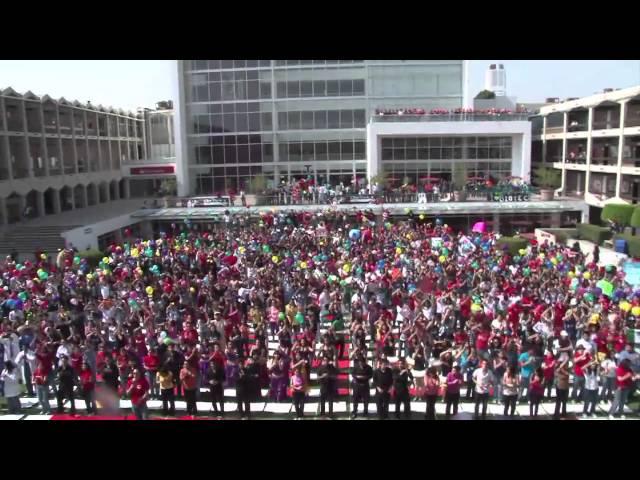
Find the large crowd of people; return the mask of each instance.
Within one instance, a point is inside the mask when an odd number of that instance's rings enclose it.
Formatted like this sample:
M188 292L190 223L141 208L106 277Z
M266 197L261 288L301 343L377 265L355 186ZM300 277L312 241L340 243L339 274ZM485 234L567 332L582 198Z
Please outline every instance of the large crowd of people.
M39 251L34 260L19 263L11 257L0 264L1 290L0 352L5 363L0 378L8 413L22 413L21 396L35 396L42 414L62 412L77 414L75 399L84 399L87 414L120 414L121 401L127 398L137 419L149 418L149 400L162 401L162 416L176 415L176 398L185 399L188 416L200 415L198 404L207 398L215 416L229 416L226 391L233 388L238 416L249 418L255 401L291 402L296 419L304 417L312 385L320 385L320 416L331 415L339 398L349 402L351 417L368 416L370 403L374 400L378 418L387 418L391 409L398 418L411 418L411 401L424 401L424 418L435 420L438 401L446 405L445 418L458 414L461 399L473 402L475 418L486 418L488 402L502 403L505 417L513 416L519 402L527 402L529 416L536 418L544 401L556 402L553 418L567 417L567 402L582 402L584 415L598 414L598 405L612 416L626 415L639 378L640 360L634 349L633 332L640 327L640 291L625 282L623 271L612 265L599 265L579 249L534 241L516 253L500 246L495 233L458 232L437 219L409 213L401 219L367 210L287 212L274 210L255 218L227 213L221 225L173 224L153 239L127 237L125 244L111 245L96 262L71 248L52 256Z

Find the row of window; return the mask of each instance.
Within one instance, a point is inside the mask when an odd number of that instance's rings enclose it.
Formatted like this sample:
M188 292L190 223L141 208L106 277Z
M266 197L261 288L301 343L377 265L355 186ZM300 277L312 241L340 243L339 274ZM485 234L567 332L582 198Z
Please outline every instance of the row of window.
M288 112L278 112L278 126L279 130L303 130L326 129L341 129L366 128L366 113L364 109L359 109L355 110L327 110Z
M311 65L337 64L347 64L364 63L364 60L276 60L275 63L276 66L295 66L302 65L300 66Z
M211 115L199 115L194 117L194 133L202 134L207 133L240 132L247 132L272 131L272 114L268 112L266 113L231 113Z
M284 162L312 162L332 160L366 160L366 145L364 141L341 140L341 141L290 142L279 144L279 161Z
M193 85L191 102L241 101L246 100L267 99L271 98L271 84L266 82L261 83L257 80L245 81L234 81L230 80L228 81L216 82L199 85Z
M187 62L186 67L187 70L217 70L222 69L245 68L271 67L271 60L192 60Z
M364 141L341 140L341 141L296 142L280 143L279 150L279 162L312 162L332 160L366 160L366 147ZM274 152L272 143L262 144L233 144L200 145L195 147L195 163L202 165L244 164L251 163L269 163L274 162Z
M450 137L427 136L423 137L400 137L382 138L381 145L384 148L413 148L417 147L421 148L432 147L454 147L458 146L479 147L504 147L512 145L512 137L507 137L491 136L487 137L449 136Z
M445 164L440 164L436 166L428 164L412 164L388 165L384 166L384 171L403 182L408 178L410 183L414 184L419 183L424 183L424 177L433 176L437 176L451 180L453 172L453 163L450 162ZM511 174L511 164L504 162L467 162L465 165L467 169L467 175L470 177L491 175L489 176L500 178ZM423 180L419 180L422 176Z
M189 105L189 113L192 115L214 114L227 113L250 113L271 111L271 104L267 103L251 102L236 102L234 103L220 103L198 104Z
M382 148L382 161L389 161L447 159L512 159L512 148L510 147L460 147L444 148L440 147L420 148L416 147L398 148Z
M365 95L365 79L347 79L345 80L327 80L305 81L286 81L277 82L277 98L320 97L355 96L361 96Z

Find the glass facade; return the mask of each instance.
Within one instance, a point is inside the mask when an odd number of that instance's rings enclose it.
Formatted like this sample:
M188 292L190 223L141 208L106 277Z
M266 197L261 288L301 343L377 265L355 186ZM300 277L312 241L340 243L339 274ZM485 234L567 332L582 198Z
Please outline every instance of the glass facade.
M455 163L463 165L469 177L492 177L498 179L511 174L512 152L512 137L504 136L427 136L413 137L394 137L381 139L381 150L383 170L398 182L408 183L414 185L420 184L420 178L433 177L451 180Z
M461 108L463 101L463 60L436 61L400 60L183 60L184 83L187 119L185 123L188 148L188 182L190 194L205 195L230 190L251 190L251 179L262 175L268 188L272 188L284 181L310 176L318 182L350 181L354 176L366 176L366 125L368 117L377 109L402 107L433 108Z

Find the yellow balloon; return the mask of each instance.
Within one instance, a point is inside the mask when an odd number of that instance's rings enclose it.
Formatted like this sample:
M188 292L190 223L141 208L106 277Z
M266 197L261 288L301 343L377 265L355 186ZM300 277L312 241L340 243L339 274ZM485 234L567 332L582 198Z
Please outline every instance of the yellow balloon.
M305 269L307 268L307 263L305 262L301 262L300 267L300 268Z
M551 259L551 263L554 265L557 265L558 262L556 258L555 257Z
M241 246L240 248L239 246L239 252L240 254L244 254L246 250L245 247Z
M145 288L145 290L148 296L152 296L154 292L154 291L153 287L149 286Z
M423 220L427 217L423 214L420 214L419 217L420 220Z
M631 310L632 306L629 302L625 301L622 301L619 305L620 309L626 312L628 312Z
M93 274L89 273L86 276L87 280L92 280L93 278Z
M109 258L107 257L103 257L102 262L106 264L110 263L109 262Z
M273 257L272 255L272 262L277 264L279 261L279 257L274 255Z
M543 260L545 259L545 255L544 253L540 253L539 256L540 259Z
M475 303L471 305L471 311L475 313L482 311L482 306L478 304Z
M403 251L401 247L396 247L396 254L400 255L400 253L401 255Z
M133 248L132 250L131 248L131 257L133 258L137 258L139 256L139 252L137 248Z
M348 274L349 273L351 268L349 264L345 264L342 268L344 272Z
M583 275L584 278L588 280L592 277L591 276L590 272L585 272Z
M525 249L519 249L519 254L522 256L526 254L527 252L527 250Z
M190 287L190 292L193 293L196 291L194 287Z
M569 271L568 273L568 277L570 278L574 278L575 277L575 273L573 271Z
M442 256L439 256L439 262L441 263L445 263L446 261L446 257L444 255L440 255Z
M640 316L640 306L636 306L631 309L631 311L632 315L636 316Z
M596 313L593 313L591 317L591 322L594 323L598 323L600 320L600 315Z

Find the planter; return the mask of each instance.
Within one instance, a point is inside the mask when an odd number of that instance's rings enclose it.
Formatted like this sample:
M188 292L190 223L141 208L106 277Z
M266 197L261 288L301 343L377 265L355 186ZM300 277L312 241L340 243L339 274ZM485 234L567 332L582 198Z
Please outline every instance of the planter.
M462 191L454 191L453 193L453 197L455 202L462 202L466 200L466 192Z
M540 192L541 200L544 201L549 201L553 200L555 191L552 189L541 189Z

